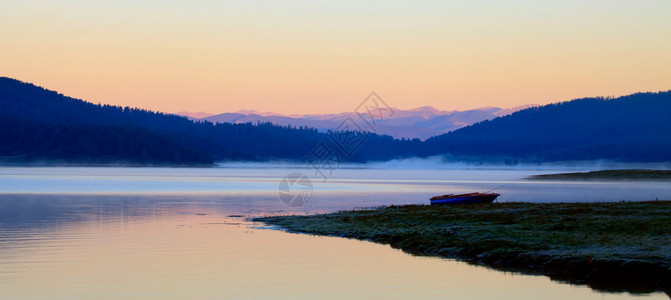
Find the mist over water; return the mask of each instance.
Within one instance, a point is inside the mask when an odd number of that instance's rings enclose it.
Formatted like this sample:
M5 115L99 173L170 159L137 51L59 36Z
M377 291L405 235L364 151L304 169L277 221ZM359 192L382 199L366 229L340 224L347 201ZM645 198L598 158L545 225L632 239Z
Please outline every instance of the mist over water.
M428 158L417 158L401 159L365 164L367 167L374 168L405 169L447 169L462 170L466 169L497 170L521 170L560 171L592 171L608 169L655 169L666 170L671 169L671 162L642 163L634 162L619 162L604 160L578 161L546 162L541 163L499 162L480 162L482 163L453 161L443 157L430 157Z
M386 161L362 163L340 163L338 168L345 169L413 169L417 170L436 169L469 170L473 169L486 170L528 170L551 171L594 171L608 169L646 169L671 170L671 162L639 163L641 162L620 162L604 160L578 161L546 162L541 163L481 162L474 162L452 161L446 158L438 156L424 158L414 158L398 159ZM219 162L215 164L219 167L230 168L253 168L270 169L281 168L312 169L312 167L304 162L288 161L270 161L266 162Z
M473 166L472 168L459 168L452 164L432 164L431 160L409 160L366 165L342 166L329 172L318 172L306 165L258 164L224 164L216 168L0 168L0 194L145 195L199 195L222 199L228 199L243 196L254 199L254 203L263 202L270 211L283 208L277 198L278 184L283 177L292 172L303 173L312 180L314 190L309 204L299 209L310 211L318 211L377 205L404 204L427 204L427 199L438 194L469 192L483 192L493 189L501 195L498 201L547 202L640 201L660 199L671 199L671 192L668 181L566 181L531 180L524 179L532 175L574 171L589 171L595 169L580 169L569 166L547 168L541 166L522 168ZM235 207L243 207L247 201L233 201Z
M55 294L64 298L198 298L251 297L310 298L319 293L335 298L385 295L390 298L428 297L482 299L497 295L514 299L629 299L629 293L603 294L584 287L551 282L547 277L509 274L444 259L411 256L383 245L351 240L290 234L278 231L260 229L244 217L281 214L303 214L396 204L428 204L428 198L439 194L484 191L498 187L499 201L568 202L671 199L669 182L639 181L540 181L523 179L531 175L558 172L560 168L460 168L430 160L408 160L366 165L349 165L333 170L327 178L320 177L315 170L300 164L223 164L215 168L0 168L0 298L54 299ZM287 207L277 197L280 179L292 172L301 172L310 178L313 188L309 201L302 207ZM665 295L656 292L642 297L666 299Z

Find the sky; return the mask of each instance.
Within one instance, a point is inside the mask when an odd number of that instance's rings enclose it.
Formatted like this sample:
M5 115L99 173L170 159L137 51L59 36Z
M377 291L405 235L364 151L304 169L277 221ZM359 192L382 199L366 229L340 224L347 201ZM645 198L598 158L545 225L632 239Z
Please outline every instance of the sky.
M266 1L259 0L223 1L124 0L114 1L2 0L0 4L0 75L36 84L87 101L171 112L185 111L230 112L245 109L283 113L331 113L353 111L373 90L390 106L405 109L427 105L446 110L491 106L508 107L532 103L541 104L592 96L617 96L642 91L671 90L671 0L624 1L620 0L509 1L503 0L445 1L414 0Z

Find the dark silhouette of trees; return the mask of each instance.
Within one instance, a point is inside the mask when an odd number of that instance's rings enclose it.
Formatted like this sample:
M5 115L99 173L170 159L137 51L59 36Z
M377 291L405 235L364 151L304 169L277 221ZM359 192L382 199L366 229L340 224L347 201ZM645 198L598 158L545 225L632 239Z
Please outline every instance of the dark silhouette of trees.
M141 109L89 103L10 78L0 77L0 156L20 161L55 160L94 162L124 161L133 163L208 164L216 160L256 160L277 159L302 160L321 142L337 153L340 162L362 162L437 155L445 155L457 160L529 162L603 159L626 161L671 161L671 91L655 93L639 93L614 99L598 98L586 98L522 110L511 115L481 122L425 141L400 139L369 133L351 133L351 138L365 140L361 147L349 154L333 140L334 133L303 127L278 126L269 123L223 124L193 121L183 117Z
M74 163L106 163L115 162L127 164L164 164L177 165L212 164L212 158L206 153L181 146L162 136L142 130L123 127L102 126L52 125L38 124L0 115L0 128L10 128L0 131L0 155L13 158L13 162L26 162L38 160L50 160Z
M89 103L10 78L0 78L0 118L5 126L2 135L5 145L0 147L0 156L23 154L24 159L67 159L84 158L88 160L110 160L121 159L136 162L172 162L180 164L201 163L216 160L252 160L279 159L302 160L307 153L320 142L329 140L328 133L319 133L316 129L277 126L270 123L247 124L215 124L208 122L194 122L184 117L134 108ZM412 148L420 143L392 139L391 137L369 134L370 138L366 144L370 149L364 149L354 157L342 156L343 161L383 160L412 155Z
M671 91L654 93L638 93L613 99L601 98L586 98L526 109L504 117L482 122L439 136L427 140L426 145L430 155L448 153L458 157L469 157L482 160L495 159L508 159L528 161L555 161L603 159L625 161L671 161Z

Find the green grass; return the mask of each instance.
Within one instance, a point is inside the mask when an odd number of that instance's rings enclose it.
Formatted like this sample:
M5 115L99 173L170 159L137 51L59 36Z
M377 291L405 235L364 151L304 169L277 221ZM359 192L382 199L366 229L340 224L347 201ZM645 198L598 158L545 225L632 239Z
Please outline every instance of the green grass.
M646 202L532 204L528 203L502 203L475 205L425 206L418 205L396 206L304 216L282 216L258 218L253 220L279 226L290 231L362 239L387 244L416 255L434 255L460 259L500 269L547 275L558 280L588 284L596 289L641 292L670 289L671 277L671 200Z
M671 180L671 170L656 170L634 169L629 169L625 170L606 170L587 172L566 173L534 175L527 178L528 179L541 180Z

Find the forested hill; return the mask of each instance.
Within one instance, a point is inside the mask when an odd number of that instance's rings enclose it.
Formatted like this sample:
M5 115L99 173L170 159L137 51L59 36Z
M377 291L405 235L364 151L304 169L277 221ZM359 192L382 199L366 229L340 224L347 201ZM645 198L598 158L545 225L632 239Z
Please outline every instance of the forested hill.
M323 141L329 141L329 135L312 129L283 127L270 124L213 124L209 122L194 122L183 117L134 108L95 104L65 96L56 92L10 78L0 77L0 158L18 161L53 160L71 162L119 162L161 164L210 164L215 160L302 159ZM365 146L351 156L340 154L339 159L346 161L381 160L412 156L419 147L420 141L395 140L388 136L368 135Z
M17 80L0 76L0 161L22 162L42 160L87 163L101 163L120 162L125 163L181 165L210 164L216 160L253 160L276 159L302 160L314 153L321 155L319 163L332 163L323 160L332 153L336 162L354 161L360 162L443 155L455 160L481 162L534 162L584 160L609 160L638 162L671 161L671 92L640 93L613 99L595 98L580 99L523 110L510 115L479 123L422 142L418 140L399 140L375 134L358 134L339 144L335 143L340 134L322 133L314 129L283 127L270 124L240 124L195 122L183 117L133 108L95 104L72 98ZM356 150L348 153L342 150Z
M527 109L494 120L481 122L456 131L432 138L426 141L428 154L442 154L447 153L463 159L505 159L529 161L550 161L593 160L597 159L640 162L671 161L671 91L654 93L638 93L613 99L597 98L586 98Z

